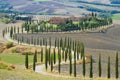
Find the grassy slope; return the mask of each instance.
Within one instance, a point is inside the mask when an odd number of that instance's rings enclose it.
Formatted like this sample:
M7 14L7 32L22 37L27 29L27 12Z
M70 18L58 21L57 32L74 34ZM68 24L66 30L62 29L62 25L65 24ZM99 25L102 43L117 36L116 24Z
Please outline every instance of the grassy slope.
M15 71L11 71L5 70L0 69L0 80L111 80L109 79L102 78L100 79L96 78L92 79L86 78L82 78L78 77L80 78L68 77L70 76L66 77L62 77L64 76L58 77L56 77L47 75L43 75L35 73L31 71L17 71L19 70ZM113 80L115 79L110 79Z
M25 61L25 55L20 55L16 53L16 54L14 53L14 54L0 54L0 58L3 61L7 62L7 63L11 63L11 64L24 64ZM32 63L33 62L33 55L29 55L29 63ZM39 57L39 56L38 57ZM39 58L38 58L39 59Z
M116 20L120 20L120 14L116 14L112 16L112 19Z
M78 78L70 77L69 76L64 78L63 76L59 77L50 76L46 75L38 74L39 73L34 73L34 72L30 70L26 70L22 67L25 67L23 66L18 65L21 64L23 65L24 63L24 55L14 54L0 54L0 57L3 61L8 62L10 63L18 66L15 71L12 71L0 69L0 80L8 80L6 79L13 80L108 80L103 78L102 79L94 78L95 79L84 78L76 77ZM33 58L33 56L29 56L29 61L32 62ZM40 55L39 58L40 60Z

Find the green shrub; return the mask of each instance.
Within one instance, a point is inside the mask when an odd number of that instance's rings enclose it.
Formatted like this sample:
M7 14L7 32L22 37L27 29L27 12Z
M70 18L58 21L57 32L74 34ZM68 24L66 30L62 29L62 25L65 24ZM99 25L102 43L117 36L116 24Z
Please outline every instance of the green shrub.
M13 47L15 48L12 48L12 51L11 49L12 53L17 53L17 48Z
M7 42L6 47L6 48L10 48L13 47L13 42Z
M29 54L27 55L33 55L34 53L29 50L26 50L21 54L24 55L27 53Z

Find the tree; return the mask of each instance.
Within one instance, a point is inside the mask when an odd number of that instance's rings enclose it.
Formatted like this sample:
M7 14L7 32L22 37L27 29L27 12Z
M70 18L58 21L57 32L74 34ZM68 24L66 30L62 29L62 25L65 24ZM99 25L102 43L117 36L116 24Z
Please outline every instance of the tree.
M119 68L118 70L119 66L119 62L118 58L119 60L118 56L118 52L117 51L116 56L115 69L115 74L116 78L119 78Z
M35 50L34 58L35 56L34 60L35 58L35 62L37 62L37 50Z
M53 51L54 55L54 65L56 62L56 52L54 47L54 53Z
M17 30L19 34L19 26L17 29Z
M48 65L47 63L48 59L48 51L46 47L45 52L45 67L47 71Z
M51 61L50 59L51 63L51 73L53 70L53 54L51 54Z
M10 32L10 36L12 39L13 35L13 27L11 27Z
M60 75L61 67L61 57L60 50L58 50L58 69Z
M37 57L36 53L37 55L36 50L33 58L33 71L35 71L36 64L37 60L36 56Z
M16 27L14 25L14 35L16 32Z
M5 32L5 30L2 31L2 35L4 38Z
M85 56L83 56L83 75L85 78L86 70L85 60Z
M108 64L107 73L107 75L108 73L107 78L110 78L111 75L110 70L110 55L108 58Z
M81 43L80 52L81 50L81 59L84 55L84 45L85 44Z
M74 77L76 77L76 50L74 50Z
M41 62L43 62L43 48L41 48Z
M29 66L28 57L28 51L25 55L25 66L27 70Z
M50 66L51 60L51 54L50 56L51 52L51 48L49 48L48 54L48 58L49 64Z
M69 56L70 66L69 71L70 69L70 76L72 73L72 58L71 49L69 49Z
M99 73L99 77L101 77L101 72L102 74L101 70L102 72L101 63L101 54L99 54L99 58L98 67Z
M21 32L23 33L23 25L21 28Z
M55 38L55 49L57 46L57 38Z
M93 76L93 64L92 55L91 57L90 68L90 78L94 77Z
M49 45L51 49L51 36L49 39Z

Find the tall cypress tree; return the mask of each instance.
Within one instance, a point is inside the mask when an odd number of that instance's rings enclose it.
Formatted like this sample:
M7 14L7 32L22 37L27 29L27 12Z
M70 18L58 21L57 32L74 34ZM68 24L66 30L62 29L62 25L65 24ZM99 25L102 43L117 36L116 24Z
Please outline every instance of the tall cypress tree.
M23 33L23 25L21 28L21 32Z
M48 65L47 63L48 59L48 52L46 47L45 52L45 67L47 71Z
M49 39L49 45L51 49L51 36Z
M36 64L37 60L37 55L36 50L33 58L33 71L35 71Z
M93 78L93 64L92 55L91 57L90 68L90 78Z
M53 54L51 54L51 73L53 70Z
M84 45L85 44L81 43L80 52L81 50L81 59L84 55Z
M14 25L14 35L16 32L16 27Z
M83 56L83 75L85 78L86 70L85 60L85 56Z
M60 50L58 50L58 69L60 75L61 69L61 59Z
M72 72L72 58L71 49L69 49L69 56L70 68L69 67L70 72L69 72L71 76Z
M49 66L51 62L51 54L50 56L51 52L51 48L49 48L48 52L48 56Z
M19 26L17 29L17 30L19 34Z
M25 66L27 70L29 66L28 57L28 53L26 53L25 56Z
M35 61L36 63L37 61L37 50L35 50L35 55L34 53Z
M41 48L41 62L43 62L43 48Z
M54 53L53 51L54 55L54 64L56 64L56 52L54 47Z
M74 77L76 77L76 47L75 45L74 56Z
M68 48L66 48L65 53L65 63L67 60L68 52Z
M5 32L5 30L3 30L2 33L3 38L4 38Z
M107 78L110 78L111 77L110 68L110 55L108 58L108 63L107 74Z
M11 27L10 32L10 36L12 39L13 35L13 27Z
M55 38L55 49L57 46L57 38Z
M119 62L118 57L118 52L117 51L116 56L115 69L115 74L116 78L119 78L119 68L118 70L119 66Z
M98 74L100 78L101 76L102 71L101 64L101 54L99 54L99 59L98 66L99 74Z

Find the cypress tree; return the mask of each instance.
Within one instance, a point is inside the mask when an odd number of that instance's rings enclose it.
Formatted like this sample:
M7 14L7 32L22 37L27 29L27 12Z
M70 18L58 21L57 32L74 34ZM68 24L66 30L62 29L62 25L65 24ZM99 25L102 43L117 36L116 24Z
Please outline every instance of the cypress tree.
M12 39L13 35L13 27L11 27L10 32L10 36Z
M17 32L18 31L19 34L19 28L18 26L17 30L18 28Z
M36 64L37 60L37 55L36 50L33 58L33 71L35 71Z
M61 59L60 50L58 50L58 69L60 75L61 67Z
M93 66L92 55L91 57L90 68L90 78L93 78Z
M81 59L84 55L84 45L85 44L81 43L80 52L81 50Z
M118 51L116 54L116 58L115 67L115 74L116 78L119 78L119 68L118 70L119 64L118 55Z
M35 56L34 60L35 58L35 62L37 62L37 50L35 50L34 58Z
M85 78L86 70L85 60L85 56L83 56L83 75Z
M46 47L45 52L45 65L46 71L48 67L47 63L48 59L48 52Z
M67 61L68 51L68 49L66 47L65 54L65 63Z
M49 39L49 45L51 49L51 36Z
M57 38L55 38L55 49L57 46Z
M5 32L5 30L2 31L2 35L4 38Z
M76 77L76 48L74 51L74 77Z
M29 66L28 57L28 53L26 53L25 56L25 66L27 70Z
M67 39L65 36L64 47L66 47Z
M50 56L51 52L51 48L49 48L48 54L48 58L49 64L50 66L51 60L51 54Z
M41 48L41 62L43 62L43 48Z
M57 46L59 50L60 43L59 42L59 38L57 41Z
M16 27L14 25L14 35L16 32Z
M60 46L62 49L63 43L63 41L61 37L60 42Z
M51 61L50 59L51 63L51 73L53 70L53 54L51 54Z
M99 54L99 58L98 67L99 73L99 77L101 77L102 70L101 65L101 54Z
M72 58L71 49L69 49L69 56L70 66L69 70L71 71L69 72L71 76L72 72Z
M21 28L21 32L23 33L23 25Z
M108 58L108 64L107 75L108 73L107 78L109 78L111 77L110 68L110 55Z
M56 56L55 47L54 50L54 64L56 64Z

